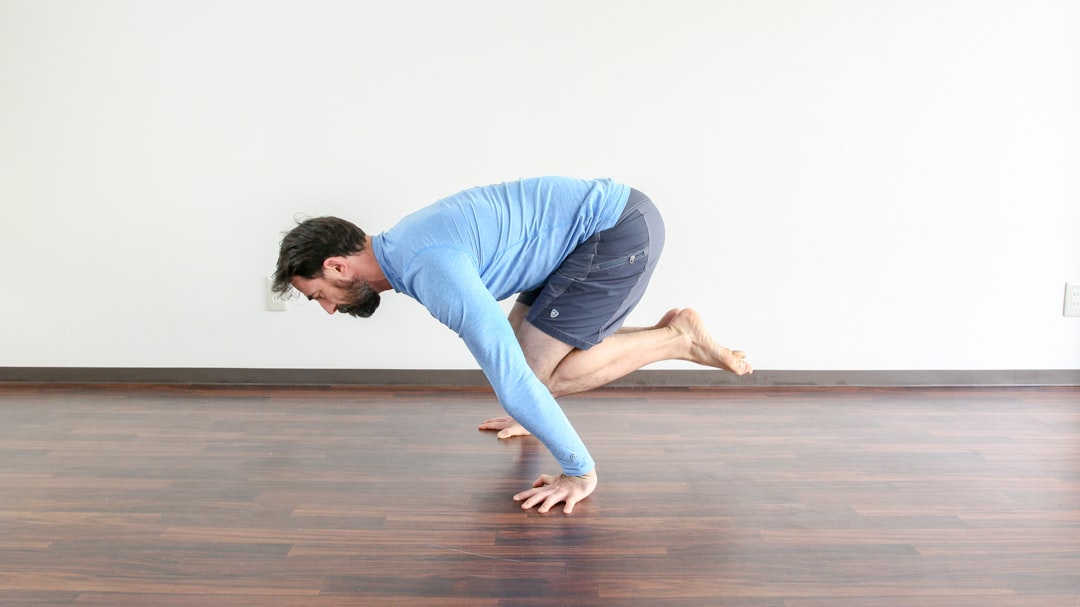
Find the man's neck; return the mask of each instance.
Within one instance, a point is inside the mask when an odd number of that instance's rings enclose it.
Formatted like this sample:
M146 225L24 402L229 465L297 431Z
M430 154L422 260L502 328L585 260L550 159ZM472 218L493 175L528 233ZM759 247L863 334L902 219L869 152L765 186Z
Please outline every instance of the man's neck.
M393 289L381 268L375 255L372 246L372 238L368 234L366 241L364 250L359 254L352 256L353 264L353 269L361 276L366 279L371 286L376 290L381 292Z

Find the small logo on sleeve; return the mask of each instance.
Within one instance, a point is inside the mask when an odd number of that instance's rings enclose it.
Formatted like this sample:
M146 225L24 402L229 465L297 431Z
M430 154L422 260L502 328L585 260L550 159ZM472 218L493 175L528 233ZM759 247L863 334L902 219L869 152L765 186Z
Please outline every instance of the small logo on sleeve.
M553 318L557 318L560 314L558 310L553 308L550 312L550 318L555 319Z

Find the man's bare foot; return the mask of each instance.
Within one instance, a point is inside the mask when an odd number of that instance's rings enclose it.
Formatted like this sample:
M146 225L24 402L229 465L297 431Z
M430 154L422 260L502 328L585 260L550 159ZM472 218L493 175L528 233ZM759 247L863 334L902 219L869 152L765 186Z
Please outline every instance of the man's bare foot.
M655 325L647 327L621 327L616 333L630 333L644 331L650 331L664 328L668 326L681 310L677 308L674 308L665 313L665 314Z
M670 321L667 326L691 339L690 350L685 359L704 365L719 368L738 375L748 374L753 372L752 366L746 361L746 354L738 350L730 350L718 344L708 333L699 314L694 310L689 308L676 311L675 316Z
M682 310L678 308L673 308L665 313L665 314L655 326L651 328L655 329L667 327L678 314Z

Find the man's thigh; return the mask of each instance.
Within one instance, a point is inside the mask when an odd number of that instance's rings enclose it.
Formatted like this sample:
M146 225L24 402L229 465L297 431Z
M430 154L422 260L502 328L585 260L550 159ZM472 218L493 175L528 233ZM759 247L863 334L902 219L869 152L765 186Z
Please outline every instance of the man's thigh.
M573 350L574 346L564 343L553 337L539 330L525 319L530 307L520 303L515 303L508 318L524 354L527 362L534 373L541 381L546 383L562 360Z

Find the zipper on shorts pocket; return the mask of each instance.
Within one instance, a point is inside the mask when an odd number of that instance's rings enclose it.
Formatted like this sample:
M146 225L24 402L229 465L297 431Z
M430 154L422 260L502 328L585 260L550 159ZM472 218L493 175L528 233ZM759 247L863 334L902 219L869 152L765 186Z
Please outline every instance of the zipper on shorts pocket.
M641 250L626 256L613 260L597 264L594 269L598 271L609 269L626 264L633 264L637 262L643 262L646 254L646 250Z

